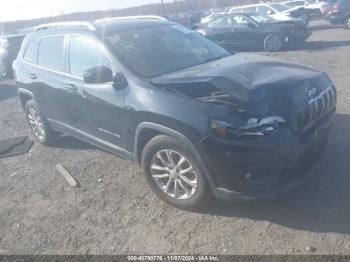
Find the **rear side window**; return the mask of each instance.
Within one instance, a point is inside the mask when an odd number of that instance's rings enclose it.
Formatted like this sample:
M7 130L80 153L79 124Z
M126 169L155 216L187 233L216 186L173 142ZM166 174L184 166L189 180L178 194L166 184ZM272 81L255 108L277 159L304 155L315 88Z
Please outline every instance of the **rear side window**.
M64 37L63 35L61 36L53 36L45 37L41 38L39 46L38 59L38 65L47 69L56 70L54 71L64 72Z
M23 58L25 61L33 64L37 64L37 40L33 40L27 45Z

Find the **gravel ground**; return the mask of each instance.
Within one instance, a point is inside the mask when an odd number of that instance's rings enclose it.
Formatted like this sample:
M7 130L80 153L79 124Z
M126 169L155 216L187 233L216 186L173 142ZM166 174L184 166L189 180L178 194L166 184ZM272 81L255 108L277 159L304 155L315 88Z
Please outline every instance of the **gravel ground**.
M167 206L150 191L139 167L75 139L66 137L55 147L46 147L35 143L30 153L15 157L0 159L0 254L189 254L198 253L209 254L307 254L306 246L312 245L317 248L314 254L350 254L350 163L349 159L350 143L349 135L350 127L350 32L340 27L331 27L325 22L312 22L313 35L305 46L297 50L275 53L270 55L305 64L328 73L337 86L339 91L338 116L327 148L321 159L309 172L317 173L317 177L298 190L274 200L238 205L215 200L202 213L191 213ZM0 88L0 139L30 134L13 86L4 83ZM63 164L79 181L81 188L71 188L54 167L59 163Z

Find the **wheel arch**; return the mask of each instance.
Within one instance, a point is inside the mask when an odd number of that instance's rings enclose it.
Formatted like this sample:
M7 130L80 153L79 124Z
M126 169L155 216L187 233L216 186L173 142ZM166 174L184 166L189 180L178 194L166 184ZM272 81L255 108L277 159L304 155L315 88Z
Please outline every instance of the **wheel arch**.
M150 122L142 122L137 126L135 134L134 143L134 161L141 165L141 155L144 147L150 139L158 135L167 135L173 137L186 144L193 153L209 184L211 189L215 191L215 184L205 164L196 148L194 143L189 140L185 135L173 129L166 127L162 125ZM146 137L147 139L143 139Z
M17 94L20 101L21 105L23 109L25 108L25 104L30 100L35 98L34 97L33 93L25 89L20 88L19 90L18 88Z
M175 138L187 144L193 144L186 136L181 133L177 131L159 124L150 122L143 122L139 124L138 125L135 132L134 143L134 159L139 165L140 163L141 156L143 149L143 148L147 143L150 140L154 137L158 135L167 135Z

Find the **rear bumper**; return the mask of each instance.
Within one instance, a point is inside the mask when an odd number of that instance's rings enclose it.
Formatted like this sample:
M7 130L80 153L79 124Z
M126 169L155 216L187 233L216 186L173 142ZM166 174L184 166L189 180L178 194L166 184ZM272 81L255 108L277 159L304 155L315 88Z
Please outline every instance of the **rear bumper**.
M330 13L332 14L328 14L326 18L331 24L336 25L344 24L346 16L345 14L334 14ZM349 13L348 15L350 15Z
M228 144L211 137L209 137L196 146L203 158L207 169L213 179L215 185L212 189L214 195L218 198L230 201L249 201L269 198L292 190L302 185L309 178L305 171L312 166L321 154L326 144L330 130L333 124L335 117L334 112L327 120L322 122L308 137L306 141L300 142L298 138L293 134L287 131L274 138L266 138L260 141L254 141L237 144L232 143Z

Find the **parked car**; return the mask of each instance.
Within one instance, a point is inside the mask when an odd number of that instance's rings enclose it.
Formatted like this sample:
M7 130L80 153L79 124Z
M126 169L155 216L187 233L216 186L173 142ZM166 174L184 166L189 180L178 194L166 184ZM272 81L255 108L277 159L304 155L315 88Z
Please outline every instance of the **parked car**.
M298 19L304 20L303 21L308 24L309 20L306 13L304 8L291 8L281 3L274 2L276 3L263 3L243 6L231 8L228 13L257 13L263 15L269 16L274 19L280 21L288 21Z
M207 23L200 26L196 31L214 41L226 49L235 51L248 48L265 48L265 50L273 52L278 51L288 44L292 44L304 42L311 34L304 22L296 21L277 21L272 18L254 13L252 14L243 14L235 13L233 14L221 16Z
M304 8L309 18L309 19L314 18L316 18L317 19L322 17L323 8L326 4L325 2L321 2L317 3L310 0L294 0L285 2L282 3L292 8L295 7L300 7Z
M69 134L125 158L141 164L147 181L156 194L166 202L180 208L189 209L200 208L212 195L221 199L241 201L268 198L290 190L301 185L308 177L304 171L315 161L325 145L334 119L336 106L336 89L327 75L301 65L268 57L246 54L231 55L218 45L197 33L175 23L154 19L135 19L107 19L92 23L62 23L39 26L34 32L26 37L14 66L17 78L18 95L33 134L40 143L50 145L58 141L60 133Z
M331 23L336 25L337 24L344 24L345 27L349 29L350 29L350 0L339 0L335 2L335 3L327 16L327 18L330 22Z
M211 14L201 19L201 24L205 24L216 18L221 16L225 14L223 13L214 13L212 14Z
M15 60L20 49L20 47L24 38L27 33L26 31L25 31L17 33L16 31L14 34L2 35L0 35L0 80L2 80L6 78L11 78L12 76L12 64L14 60Z
M202 13L200 12L189 11L187 12L183 12L175 14L173 14L168 17L170 21L172 21L183 25L189 28L191 28L196 27L199 23L200 25L201 21Z

